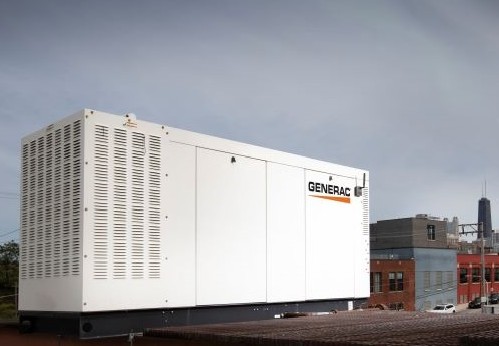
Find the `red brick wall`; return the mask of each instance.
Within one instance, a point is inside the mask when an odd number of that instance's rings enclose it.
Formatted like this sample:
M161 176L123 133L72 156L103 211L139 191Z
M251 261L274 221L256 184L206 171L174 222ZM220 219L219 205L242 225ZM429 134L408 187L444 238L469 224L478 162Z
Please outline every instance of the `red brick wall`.
M479 297L481 293L481 254L457 254L457 300L458 304L462 303L466 303L470 301L475 297ZM490 268L491 274L490 282L487 282L486 288L488 296L492 293L499 293L499 280L495 280L495 269L499 267L499 256L496 254L485 254L485 268ZM467 268L467 283L460 283L460 268ZM478 282L472 282L472 273L474 268L478 270L479 275Z
M389 307L397 304L402 303L405 310L411 311L415 310L415 260L403 260L371 259L370 268L371 266L371 279L373 274L380 271L382 279L382 292L376 293L372 293L372 281L371 284L371 293L368 302L369 306L374 306L378 304L382 304ZM389 272L403 272L403 291L390 291L389 284Z

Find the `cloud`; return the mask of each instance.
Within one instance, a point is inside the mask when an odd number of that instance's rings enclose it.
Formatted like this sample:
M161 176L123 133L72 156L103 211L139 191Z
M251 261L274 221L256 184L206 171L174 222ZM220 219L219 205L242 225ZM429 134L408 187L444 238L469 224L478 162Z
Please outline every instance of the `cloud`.
M232 2L126 1L3 1L0 5L0 97L2 126L0 130L0 155L6 163L0 169L0 191L8 191L17 184L18 150L21 137L85 107L121 114L132 111L142 119L296 153L332 162L368 169L371 173L371 220L411 216L419 212L449 217L456 215L469 223L477 216L476 202L481 196L481 183L487 177L493 211L498 187L494 180L499 164L494 154L498 144L496 132L498 121L496 99L499 89L498 5L492 2L379 1L375 2L327 1ZM16 204L11 204L9 211L0 215L10 230L17 224Z

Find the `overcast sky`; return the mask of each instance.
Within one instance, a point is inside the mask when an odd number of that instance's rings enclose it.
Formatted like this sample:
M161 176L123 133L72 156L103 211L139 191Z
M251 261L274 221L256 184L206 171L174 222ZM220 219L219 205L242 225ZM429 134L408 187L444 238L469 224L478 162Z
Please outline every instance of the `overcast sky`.
M318 159L370 170L370 221L414 216L417 212L451 218L456 215L462 223L476 222L478 200L482 197L486 180L486 195L491 200L493 227L499 227L499 107L499 2L474 0L402 1L226 0L175 1L71 0L52 1L0 0L0 243L18 237L19 219L20 143L22 137L83 108L90 108L117 114L132 112L140 119L299 154Z

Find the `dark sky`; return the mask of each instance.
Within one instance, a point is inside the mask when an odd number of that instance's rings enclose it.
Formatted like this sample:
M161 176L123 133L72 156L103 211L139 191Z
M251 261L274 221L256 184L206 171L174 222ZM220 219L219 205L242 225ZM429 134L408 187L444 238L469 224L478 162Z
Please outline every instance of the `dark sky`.
M422 213L451 218L456 215L464 223L476 222L478 200L484 193L484 180L492 204L493 226L498 225L499 161L496 151L499 146L498 128L499 62L499 1L366 1L291 1L159 1L69 0L51 1L1 0L0 5L0 178L0 243L11 238L3 235L19 228L19 189L20 141L22 137L83 108L91 108L117 114L132 112L140 119L304 155L318 159L370 170L371 221L411 216Z

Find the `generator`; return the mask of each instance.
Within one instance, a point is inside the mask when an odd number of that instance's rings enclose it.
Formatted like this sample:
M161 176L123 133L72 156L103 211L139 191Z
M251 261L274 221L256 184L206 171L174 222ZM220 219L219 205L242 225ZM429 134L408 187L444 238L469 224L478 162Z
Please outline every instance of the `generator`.
M369 171L311 159L306 157L139 120L134 114L116 115L85 109L22 138L22 154L19 301L20 324L27 330L54 330L78 334L82 339L139 332L149 327L273 318L287 312L321 311L354 308L369 298Z

